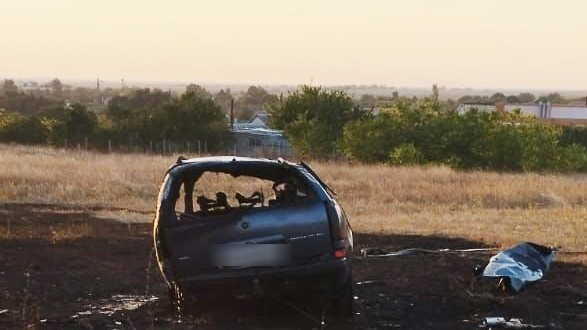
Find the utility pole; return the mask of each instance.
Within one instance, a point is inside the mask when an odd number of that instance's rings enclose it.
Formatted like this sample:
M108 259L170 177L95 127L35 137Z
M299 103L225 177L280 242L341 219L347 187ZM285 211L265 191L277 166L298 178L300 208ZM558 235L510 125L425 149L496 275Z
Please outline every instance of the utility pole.
M230 129L233 130L234 130L234 99L231 99L230 114Z

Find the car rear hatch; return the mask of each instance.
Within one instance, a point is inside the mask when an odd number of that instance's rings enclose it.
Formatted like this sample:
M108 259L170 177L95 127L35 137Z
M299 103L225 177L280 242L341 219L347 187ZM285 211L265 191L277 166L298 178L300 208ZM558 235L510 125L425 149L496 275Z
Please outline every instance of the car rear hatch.
M216 214L181 214L176 225L164 229L162 240L168 260L171 264L174 276L178 278L206 273L261 266L270 267L303 265L317 261L332 254L329 222L324 203L320 201L297 203L297 204L246 209L236 209Z

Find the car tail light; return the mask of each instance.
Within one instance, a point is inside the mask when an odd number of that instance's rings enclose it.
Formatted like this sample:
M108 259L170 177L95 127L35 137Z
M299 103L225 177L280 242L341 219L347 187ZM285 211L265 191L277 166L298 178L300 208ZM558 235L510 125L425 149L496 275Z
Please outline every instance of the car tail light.
M346 249L342 248L344 249L341 249L335 250L334 257L337 259L342 259L346 257Z

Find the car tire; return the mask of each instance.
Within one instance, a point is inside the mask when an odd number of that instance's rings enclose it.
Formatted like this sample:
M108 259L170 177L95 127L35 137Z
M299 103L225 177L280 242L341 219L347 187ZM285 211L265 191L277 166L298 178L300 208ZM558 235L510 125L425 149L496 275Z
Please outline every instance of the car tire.
M331 314L345 319L352 318L353 314L353 287L352 276L349 274L348 278L343 285L339 287L336 298L334 300L331 306Z

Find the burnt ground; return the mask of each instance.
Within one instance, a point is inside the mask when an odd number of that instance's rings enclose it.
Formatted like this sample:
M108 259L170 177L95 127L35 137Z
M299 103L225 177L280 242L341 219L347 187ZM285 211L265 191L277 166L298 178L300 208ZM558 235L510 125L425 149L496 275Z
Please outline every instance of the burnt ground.
M198 303L186 314L180 315L171 307L164 284L153 261L149 224L129 226L112 220L97 218L91 212L76 210L64 212L62 207L43 205L25 205L5 204L0 206L0 224L5 225L10 221L11 235L22 238L0 239L0 329L321 329L323 307L319 300L300 292L294 297L268 297L245 300L227 299ZM473 275L473 266L487 262L492 252L470 253L413 254L394 258L361 260L357 254L354 264L355 315L352 324L355 329L477 329L485 317L521 318L524 323L543 326L547 329L584 329L587 322L587 270L583 264L572 262L584 257L576 255L558 255L545 279L514 296L497 290L493 281L477 281ZM388 235L371 235L355 233L356 250L366 246L375 246L393 250L416 247L429 249L448 248L460 249L484 247L482 243L443 237ZM58 231L81 224L91 233L90 237L76 238L59 238ZM342 327L326 316L324 329Z

